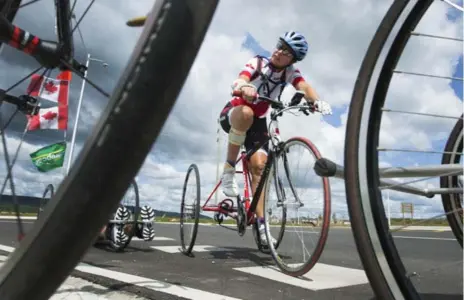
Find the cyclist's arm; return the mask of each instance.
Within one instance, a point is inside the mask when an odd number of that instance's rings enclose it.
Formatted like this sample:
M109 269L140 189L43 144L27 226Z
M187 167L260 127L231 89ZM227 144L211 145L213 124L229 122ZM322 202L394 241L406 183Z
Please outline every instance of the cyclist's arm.
M309 102L314 102L319 99L319 97L316 92L312 87L305 79L297 68L291 68L287 76L287 82L291 83L295 89L300 90L298 91L303 91L305 95L304 96L305 100Z
M305 94L304 98L309 102L315 102L319 97L316 92L312 87L310 84L303 80L296 84L296 89L304 92Z
M257 67L257 60L256 58L252 58L244 66L239 74L238 78L234 80L232 84L232 88L233 90L237 90L239 89L243 86L249 86L250 80L252 76L256 71Z

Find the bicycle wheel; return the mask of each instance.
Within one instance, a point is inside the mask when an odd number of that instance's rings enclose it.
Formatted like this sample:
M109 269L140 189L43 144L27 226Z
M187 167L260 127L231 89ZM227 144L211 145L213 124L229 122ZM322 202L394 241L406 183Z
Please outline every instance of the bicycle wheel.
M218 1L194 0L165 0L155 2L136 46L109 102L70 171L47 206L42 218L35 223L33 228L25 237L0 270L0 299L33 299L37 300L48 299L67 277L87 250L101 226L107 222L108 215L113 212L150 151L169 114L183 85L207 31L217 5ZM56 263L56 257L60 257L60 262ZM72 243L68 242L72 236Z
M357 79L350 104L345 138L344 175L349 215L353 233L359 255L372 288L377 298L382 299L421 299L408 277L389 230L388 222L383 205L380 184L377 147L379 140L379 131L383 106L393 71L409 38L410 34L414 29L431 4L434 0L412 1L402 0L393 2L378 28L363 60ZM390 46L385 46L386 40L393 36L393 40Z
M200 190L200 178L198 168L196 164L193 164L189 166L185 179L183 189L182 199L181 203L180 230L180 236L182 251L183 253L188 255L191 253L194 246L198 229L199 218L200 212L200 199L201 195ZM186 193L189 180L194 179L194 184L190 183L194 189L192 196L186 198ZM184 231L187 223L190 227L190 234L191 236L189 240L186 239L186 235ZM192 198L193 202L191 205L186 203L187 198Z
M463 247L463 209L462 211L463 194L442 194L442 202L444 210L445 210L447 219L452 231L461 247ZM450 152L444 154L442 160L442 164L459 163L463 149L463 115L461 115L461 119L458 120L451 133L446 144L444 152ZM449 176L445 177L440 177L440 188L451 188L462 187L462 177L460 182L458 176Z
M311 164L321 157L317 148L307 139L296 137L288 140L281 145L275 158L266 183L265 219L267 239L271 253L277 265L283 273L292 276L301 276L310 271L318 261L326 244L330 224L331 202L331 197L329 181L328 177L320 177L315 174L304 180L298 173L297 167L289 164L293 161L292 156L303 160L303 171L306 175L312 168ZM320 233L313 240L315 227L309 222L311 214L316 213L321 215ZM271 243L272 237L272 224L280 220L275 215L282 215L283 217L279 232L275 244ZM298 255L289 247L293 244L297 244L296 249L303 249L303 254ZM272 205L271 188L275 188L277 204ZM306 240L312 242L314 250L310 251L304 244ZM322 193L313 186L322 184ZM285 176L281 176L279 171L283 169ZM295 262L302 255L302 262ZM305 153L298 152L298 148L302 149ZM302 237L301 241L297 242L296 238ZM295 209L296 213L292 214L291 209ZM319 203L321 210L316 210ZM304 197L305 191L310 195ZM276 181L271 183L272 178ZM279 253L277 250L280 243Z
M252 225L252 233L256 244L259 251L265 254L270 254L271 252L269 246L262 243L261 243L258 224L256 219L255 221ZM280 228L274 247L277 250L280 244L283 237L285 231L286 215L286 210L287 209L283 208L281 213L282 215L281 219L283 223L278 227ZM283 192L281 193L285 193L285 191L280 187L282 186L280 178L275 175L271 175L274 176L274 180L278 181L278 188ZM285 198L285 196L282 197Z
M54 194L54 188L52 184L48 184L44 192L41 200L39 206L37 214L37 219L39 219L39 218L45 209L46 204L48 203L51 198L53 198Z

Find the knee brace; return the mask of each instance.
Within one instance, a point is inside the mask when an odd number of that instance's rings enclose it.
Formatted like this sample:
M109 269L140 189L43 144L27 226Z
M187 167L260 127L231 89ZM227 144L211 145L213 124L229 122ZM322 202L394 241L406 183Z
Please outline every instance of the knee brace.
M229 131L228 138L229 143L237 146L241 146L244 142L246 138L246 132L239 131L233 128L232 127Z

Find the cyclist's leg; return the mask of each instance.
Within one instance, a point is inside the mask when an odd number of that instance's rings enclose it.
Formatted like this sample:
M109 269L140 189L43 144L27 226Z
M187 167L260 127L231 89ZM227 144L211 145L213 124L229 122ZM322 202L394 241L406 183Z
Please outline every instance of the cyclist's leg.
M260 181L263 170L267 161L268 153L268 144L266 143L250 157L249 162L251 177L251 185L252 193L254 194ZM252 148L256 145L265 143L267 140L268 134L266 117L260 119L256 119L249 131L249 135L245 143L247 150ZM263 190L258 200L258 203L255 212L257 219L259 235L262 245L266 245L267 243L264 220L264 199L265 191ZM274 245L276 242L274 238L272 238Z
M243 105L233 106L229 102L222 111L220 115L220 124L224 131L228 133L228 149L222 177L222 186L224 194L230 197L236 197L238 194L238 186L235 179L235 162L240 151L240 147L245 141L246 137L246 133L253 123L254 113L250 107Z

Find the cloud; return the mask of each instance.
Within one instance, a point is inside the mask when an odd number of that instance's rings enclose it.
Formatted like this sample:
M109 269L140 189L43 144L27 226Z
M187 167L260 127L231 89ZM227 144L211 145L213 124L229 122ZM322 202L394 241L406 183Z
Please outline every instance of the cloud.
M338 111L339 124L335 125L319 115L303 116L284 115L280 121L282 137L302 136L310 139L324 156L342 164L348 106L362 59L379 24L389 7L389 2L354 1L340 0L335 5L329 1L310 2L299 0L284 3L274 0L250 2L240 1L221 1L207 35L176 104L153 148L137 177L143 203L151 203L159 209L179 210L181 191L186 171L191 162L199 165L202 188L202 204L215 185L216 175L218 113L230 98L230 85L253 52L241 48L246 33L250 32L264 49L272 50L279 35L292 28L301 31L309 40L310 50L306 59L298 65L305 77L315 88L319 95ZM115 87L142 29L125 26L127 19L147 13L154 1L101 0L93 5L80 27L85 43L81 42L79 35L75 34L76 56L84 62L87 50L95 57L108 62L109 68L103 69L95 61L90 64L89 78L108 92ZM392 109L457 116L462 110L462 103L454 94L448 80L395 74L388 92L386 106ZM452 120L414 116L407 120L403 114L384 113L381 131L381 146L392 148L440 149L454 124ZM412 37L396 68L400 70L446 76L451 76L462 49L462 44L421 37ZM435 2L416 30L425 33L450 36L462 36L462 14L453 21L447 20L448 5ZM107 103L107 99L87 84L79 125L76 153L79 151ZM34 4L18 14L17 23L39 35L53 39L53 15L35 15ZM12 67L15 73L0 74L2 85L9 83L19 74L25 74L38 64L18 51L4 49L2 55L1 68ZM337 212L346 213L346 204L343 180L331 179L333 208ZM413 155L395 152L382 156L382 165L395 165L401 162L424 163L424 159ZM82 81L75 75L71 85L70 110L75 113ZM37 133L43 140L28 139L30 149L22 148L26 158L29 150L48 140L56 141L59 137L48 132ZM20 184L19 194L40 194L44 186L40 182L37 187L30 184ZM19 182L34 172L24 161L17 165ZM220 169L225 155L226 137L221 131ZM90 1L77 1L77 18L81 15ZM17 132L24 128L24 117L19 116L15 121ZM290 87L283 93L283 99L289 100L294 90ZM75 117L71 114L68 136L69 140ZM19 137L10 131L11 139ZM413 197L414 201L425 201L418 197ZM434 209L441 209L427 202ZM47 175L40 175L46 181Z

